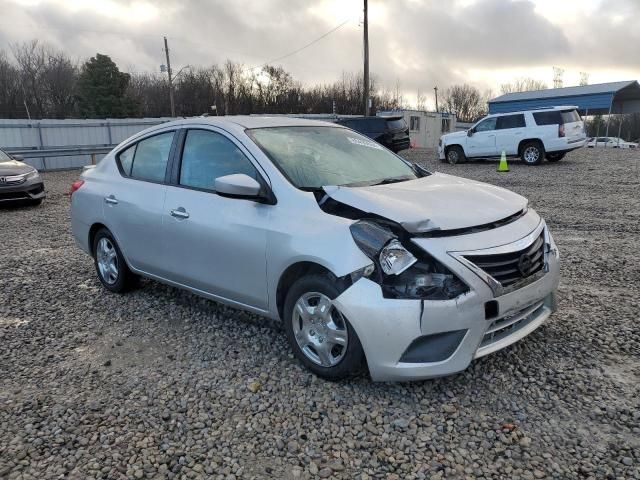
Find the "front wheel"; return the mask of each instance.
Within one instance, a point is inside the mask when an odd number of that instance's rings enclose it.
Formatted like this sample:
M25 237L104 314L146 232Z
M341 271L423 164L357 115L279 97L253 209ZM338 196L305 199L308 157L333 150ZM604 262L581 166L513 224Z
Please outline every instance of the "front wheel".
M464 152L460 146L454 145L447 150L446 155L446 159L449 164L454 165L461 162L465 161L465 156Z
M360 373L365 363L363 350L359 338L347 319L332 302L341 293L329 275L310 275L297 280L288 291L284 309L284 326L288 341L295 355L306 367L317 375L329 380L337 380Z
M535 165L539 165L545 157L545 153L544 148L541 143L537 142L527 142L522 146L521 151L521 158L524 163L531 166Z
M548 153L546 156L546 157L549 162L557 162L564 158L565 154L566 153L562 152L560 153Z

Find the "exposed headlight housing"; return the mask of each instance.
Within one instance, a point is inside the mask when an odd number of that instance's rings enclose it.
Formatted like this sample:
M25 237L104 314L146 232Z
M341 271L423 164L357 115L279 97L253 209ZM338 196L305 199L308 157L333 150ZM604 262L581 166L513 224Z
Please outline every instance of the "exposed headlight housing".
M355 242L363 252L374 261L374 268L367 267L366 273L358 271L357 279L365 275L380 284L385 298L392 298L442 300L454 298L470 290L468 286L439 262L424 252L413 253L403 245L400 239L389 229L370 220L361 220L351 225L350 229Z
M381 249L379 256L379 263L383 272L387 275L398 275L405 271L412 265L418 261L408 250L407 251L397 239L391 240L391 241Z

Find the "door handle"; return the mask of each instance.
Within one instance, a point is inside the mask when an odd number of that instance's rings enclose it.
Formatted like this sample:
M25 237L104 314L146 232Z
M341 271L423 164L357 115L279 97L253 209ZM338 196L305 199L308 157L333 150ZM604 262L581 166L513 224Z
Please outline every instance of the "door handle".
M186 219L189 218L189 213L185 211L184 207L179 207L179 208L171 210L170 212L171 216L182 219Z
M118 204L118 200L116 199L114 195L110 195L106 197L105 198L105 203L109 204L114 205Z
M490 134L492 135L488 135L488 139L489 138L495 137L495 134Z

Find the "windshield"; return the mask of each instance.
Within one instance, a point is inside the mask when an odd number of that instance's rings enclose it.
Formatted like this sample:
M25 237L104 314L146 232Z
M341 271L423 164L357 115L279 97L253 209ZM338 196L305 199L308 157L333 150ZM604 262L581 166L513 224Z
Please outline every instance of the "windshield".
M247 130L248 134L273 162L297 188L316 189L326 185L360 186L414 179L418 177L411 167L398 157L375 142L353 131L338 127L276 127Z
M1 150L0 151L0 162L7 162L12 160L13 159L6 154L6 153Z

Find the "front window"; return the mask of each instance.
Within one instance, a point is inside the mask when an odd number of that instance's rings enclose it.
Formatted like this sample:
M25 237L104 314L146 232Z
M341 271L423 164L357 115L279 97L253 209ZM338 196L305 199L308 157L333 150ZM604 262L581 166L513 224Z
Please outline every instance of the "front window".
M12 158L7 154L4 151L0 150L0 162L8 162L12 160Z
M180 185L214 191L215 179L224 176L232 174L245 174L257 180L258 176L256 170L247 158L231 140L216 132L195 129L188 131L183 150L180 172Z
M495 117L491 117L493 118L488 118L484 120L477 124L474 130L477 132L490 131L495 130L496 128L496 124L497 118Z
M304 189L316 189L326 185L361 186L415 179L417 175L411 167L398 157L377 143L352 131L337 127L276 127L247 130L248 134L273 162L296 187Z

